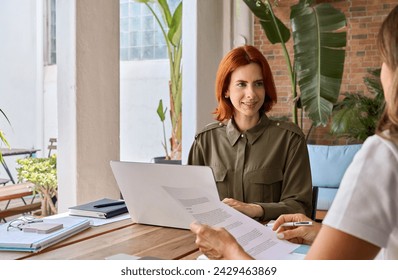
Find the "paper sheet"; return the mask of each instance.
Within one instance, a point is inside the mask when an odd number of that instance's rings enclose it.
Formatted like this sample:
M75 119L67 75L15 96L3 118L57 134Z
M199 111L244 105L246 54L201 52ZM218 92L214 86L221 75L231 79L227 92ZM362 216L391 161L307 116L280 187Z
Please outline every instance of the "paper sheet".
M217 227L224 227L234 236L239 243L250 255L256 259L270 259L277 260L294 258L291 253L300 245L277 239L276 235L271 229L266 227L260 223L228 206L220 201L215 200L200 192L200 190L187 188L178 188L167 186L163 186L166 192L180 203L186 211L192 215L193 221L197 221L204 224Z

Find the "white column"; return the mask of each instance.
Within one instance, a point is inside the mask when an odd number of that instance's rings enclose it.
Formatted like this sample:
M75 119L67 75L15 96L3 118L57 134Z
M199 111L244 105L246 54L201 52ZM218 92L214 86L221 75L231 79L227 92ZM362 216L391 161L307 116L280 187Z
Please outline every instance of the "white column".
M58 75L58 167L59 197L59 211L64 212L70 206L104 197L115 198L119 197L119 192L109 165L110 160L119 160L119 59L119 0L57 0L57 53Z
M253 45L253 14L245 3L241 0L234 0L233 15L233 47L236 47L244 45Z
M183 6L183 106L182 110L183 120L183 136L182 143L183 147L182 162L186 163L190 147L194 139L196 132L201 129L208 123L214 121L212 113L216 106L216 102L214 92L215 77L219 61L223 54L223 1L205 0L194 0L190 1L184 1Z
M207 0L191 0L183 2L183 108L183 137L182 142L183 146L182 157L183 164L185 165L195 134L199 131L207 124L215 120L212 113L215 109L217 104L215 97L215 78L218 65L223 56L232 48L241 45L243 41L248 44L252 43L253 33L253 20L251 12L241 0L225 0L221 1Z
M36 121L36 129L37 133L35 139L35 147L40 147L41 153L44 158L46 156L45 152L46 144L44 138L44 78L44 67L43 63L44 59L43 51L44 39L44 27L43 14L45 10L43 0L37 0L36 3L36 68Z

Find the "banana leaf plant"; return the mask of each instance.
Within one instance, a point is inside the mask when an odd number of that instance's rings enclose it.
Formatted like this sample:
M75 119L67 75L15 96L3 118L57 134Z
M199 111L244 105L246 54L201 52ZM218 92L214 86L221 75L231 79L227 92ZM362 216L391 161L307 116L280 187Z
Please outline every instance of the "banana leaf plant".
M297 108L304 109L314 126L327 125L332 112L333 106L337 101L339 95L344 67L346 40L346 33L344 29L346 25L345 14L326 3L314 5L312 0L301 0L296 4L291 6L290 20L292 32L275 16L271 3L267 0L243 0L258 19L267 37L272 44L281 43L289 74L293 100L295 100L292 110L292 120L298 125ZM294 62L291 62L285 43L290 39L291 34L293 38ZM300 94L298 94L297 85L299 86Z
M134 0L138 2L145 4L154 17L160 28L166 42L170 69L169 91L170 99L170 110L171 126L172 128L170 142L171 146L170 159L181 159L182 117L182 37L182 1L180 1L173 14L172 14L169 6L166 0ZM156 5L160 12L161 16L160 18L154 9L152 4ZM168 153L166 150L166 157L168 157Z
M10 146L3 132L3 131L0 130L0 144L1 142L4 143L9 149L10 147ZM8 118L4 112L4 111L0 109L0 113L2 114L9 124L10 124L10 122ZM1 150L0 151L0 162L4 161L3 160L3 158Z

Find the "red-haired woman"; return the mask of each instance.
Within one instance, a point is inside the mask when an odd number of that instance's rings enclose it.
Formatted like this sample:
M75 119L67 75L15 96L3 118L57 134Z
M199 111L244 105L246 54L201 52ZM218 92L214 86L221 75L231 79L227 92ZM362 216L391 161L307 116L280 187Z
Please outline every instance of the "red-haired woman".
M251 217L261 220L276 219L280 214L295 213L302 213L309 216L311 212L312 185L308 153L304 136L299 127L292 123L272 120L268 118L266 114L278 100L273 78L268 62L259 50L252 46L242 46L232 50L224 57L220 63L216 79L216 97L219 105L214 113L218 122L207 125L196 137L189 154L188 164L210 166L215 176L220 197L225 203Z

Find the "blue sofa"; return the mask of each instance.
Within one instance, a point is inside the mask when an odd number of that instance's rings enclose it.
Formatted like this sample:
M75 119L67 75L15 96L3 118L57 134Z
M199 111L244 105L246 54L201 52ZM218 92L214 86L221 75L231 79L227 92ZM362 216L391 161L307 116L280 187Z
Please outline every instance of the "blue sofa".
M330 146L324 145L307 145L308 149L311 169L312 181L313 186L317 186L318 188L317 210L327 210L330 208L340 184L342 178L348 166L349 166L358 150L361 148L362 144L361 144Z

